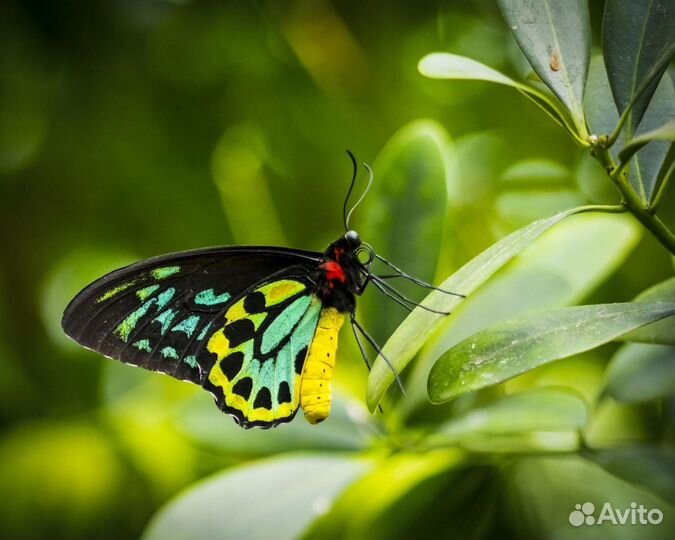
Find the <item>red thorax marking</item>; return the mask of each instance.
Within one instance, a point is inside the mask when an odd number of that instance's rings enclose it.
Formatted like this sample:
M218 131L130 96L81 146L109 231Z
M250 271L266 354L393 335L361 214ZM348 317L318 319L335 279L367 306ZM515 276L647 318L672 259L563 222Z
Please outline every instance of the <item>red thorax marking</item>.
M326 274L326 278L329 283L336 281L344 284L347 280L347 278L342 267L338 262L332 261L326 261L320 267L325 270Z

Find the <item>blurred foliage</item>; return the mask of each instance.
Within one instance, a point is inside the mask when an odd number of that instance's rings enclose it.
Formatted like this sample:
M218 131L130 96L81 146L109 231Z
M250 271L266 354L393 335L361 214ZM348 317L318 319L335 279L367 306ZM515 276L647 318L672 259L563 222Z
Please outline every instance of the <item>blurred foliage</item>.
M102 0L84 3L13 0L0 3L0 498L0 537L7 538L301 538L672 538L675 533L675 327L672 316L611 340L636 326L622 305L654 315L654 303L673 303L673 258L632 217L578 212L580 204L617 204L620 193L585 145L586 124L596 133L610 133L626 105L624 70L617 68L608 79L598 47L618 40L615 34L602 34L604 2L590 2L590 18L584 19L585 2L570 1L562 14L568 33L585 32L583 41L556 59L538 57L536 45L546 34L514 37L516 12L501 12L493 0L399 2ZM332 417L316 428L300 419L272 431L242 431L214 407L210 395L183 383L112 362L74 345L62 335L59 323L65 303L90 280L138 258L202 246L239 243L270 243L319 250L341 233L342 202L351 172L347 148L375 169L375 186L352 223L383 255L410 272L469 295L466 300L436 295L428 301L451 302L452 317L404 320L408 312L369 287L359 313L382 344L396 328L398 360L408 396L387 387L394 377L377 363L367 389L371 408L382 398L382 413L370 414L365 404L367 373L351 336L341 338ZM673 148L659 139L634 155L627 182L659 205L659 217L675 229L675 191L666 181ZM509 380L486 368L487 357L499 364L504 325L533 336L532 328L555 326L562 313L569 320L551 357L522 349L517 355L529 371ZM567 519L575 504L588 501L627 508L632 501L664 512L661 526L572 527ZM616 160L630 137L648 134L673 115L671 71L652 89L654 106L643 100L606 158ZM438 357L469 372L476 384L438 406L428 403L427 380ZM418 61L435 50L474 61L461 66L484 80L434 81L419 74ZM570 58L589 83L568 96L546 68ZM628 52L656 64L662 56L655 40ZM437 366L445 391L462 382ZM605 304L615 304L612 323L595 317ZM402 291L419 302L425 292L403 284ZM667 37L652 12L653 36ZM591 322L597 330L591 344L582 333ZM528 86L524 96L506 88Z

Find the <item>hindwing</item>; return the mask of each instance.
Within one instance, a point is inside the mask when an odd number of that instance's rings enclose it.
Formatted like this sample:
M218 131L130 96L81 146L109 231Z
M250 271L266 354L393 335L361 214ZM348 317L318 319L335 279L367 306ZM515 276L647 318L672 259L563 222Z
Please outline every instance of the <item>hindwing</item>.
M282 277L255 286L244 294L226 310L219 328L212 333L206 344L206 350L216 357L203 386L213 393L220 408L229 413L244 427L271 427L291 420L297 412L300 402L300 383L307 353L315 333L321 312L321 301L315 296L312 284L305 278Z

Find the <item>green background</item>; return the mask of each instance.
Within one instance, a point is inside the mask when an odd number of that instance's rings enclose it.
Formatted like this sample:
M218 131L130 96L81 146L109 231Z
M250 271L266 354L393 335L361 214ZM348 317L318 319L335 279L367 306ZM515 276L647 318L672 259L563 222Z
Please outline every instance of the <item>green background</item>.
M353 537L405 538L422 530L430 538L485 537L496 530L512 537L561 536L552 523L565 522L584 479L598 473L574 444L563 456L514 459L532 451L518 446L504 458L509 441L473 440L474 454L404 453L343 499L327 515L320 499L303 500L303 482L310 476L318 493L337 493L380 455L407 446L395 437L414 437L364 410L366 372L349 332L342 333L336 384L341 400L329 421L315 428L300 419L273 432L242 432L214 408L210 396L179 382L126 367L79 348L62 335L59 319L68 300L84 285L108 271L138 259L191 248L239 243L284 245L320 251L342 232L341 209L352 170L345 149L375 167L375 188L352 222L384 255L426 279L442 279L503 236L537 218L589 201L618 202L609 183L592 181L596 166L539 110L508 88L481 82L428 80L417 72L417 61L428 52L443 50L469 56L518 78L529 70L496 6L486 0L463 2L203 2L175 1L45 2L16 0L0 4L0 467L0 536L11 538L136 538L165 501L200 479L227 468L264 459L258 469L238 469L227 500L208 499L226 515L241 515L235 500L269 493L260 503L276 508L269 534L323 536L329 529ZM559 292L554 276L514 264L503 271L511 281L493 283L466 311L508 314L514 304L521 313L533 297L556 297L549 304L622 302L674 274L671 260L654 240L625 217L610 261L587 260L605 243L590 238L592 227L580 226L538 258L566 268L592 266L571 292ZM590 439L673 446L673 398L623 408L612 401L603 405ZM540 368L507 384L529 387L534 376L597 395L605 365L618 347L610 343L587 356ZM445 171L448 204L438 208L423 184L407 184L407 179L434 179L433 148L406 146L406 137L429 137L453 162L452 172ZM361 311L381 344L406 313L370 289ZM405 422L414 427L453 414L452 407L410 406ZM666 483L656 504L673 503L673 453L654 472ZM244 538L260 523L235 518L223 537ZM470 314L444 338L453 344L479 327ZM284 497L317 510L303 522L292 521ZM675 198L671 184L659 215L674 228ZM147 537L182 537L180 527L158 522ZM372 497L370 513L348 524L353 503ZM590 2L594 43L598 43L602 2ZM598 480L598 493L634 483L613 478ZM457 410L490 397L490 389L456 405ZM277 467L267 456L295 452ZM425 400L411 385L413 404ZM360 458L350 461L340 457L356 450ZM332 521L310 523L319 515L332 516ZM394 405L385 402L385 419Z

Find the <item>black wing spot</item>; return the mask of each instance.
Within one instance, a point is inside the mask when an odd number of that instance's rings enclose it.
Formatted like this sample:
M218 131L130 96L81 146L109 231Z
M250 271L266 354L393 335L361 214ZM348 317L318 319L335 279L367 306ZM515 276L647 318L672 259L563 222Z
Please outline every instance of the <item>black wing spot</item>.
M247 295L244 301L244 309L250 314L259 313L265 310L265 298L264 294L258 291L256 291Z
M283 403L291 403L292 399L288 382L284 381L279 384L277 400L280 404Z
M253 384L253 380L249 377L245 377L238 381L232 388L232 392L238 395L247 400L249 399L252 390Z
M233 348L253 338L255 334L255 330L254 323L248 319L240 319L225 326L224 331L225 337L228 339L230 348Z
M307 353L307 347L303 347L296 355L295 360L295 372L299 375L301 375L304 366L305 360Z
M254 408L259 408L261 407L271 411L272 405L271 398L271 394L269 388L263 387L258 392L254 402Z
M230 354L221 360L219 365L224 375L231 381L234 379L241 369L243 365L244 360L244 356L243 352L238 351Z

